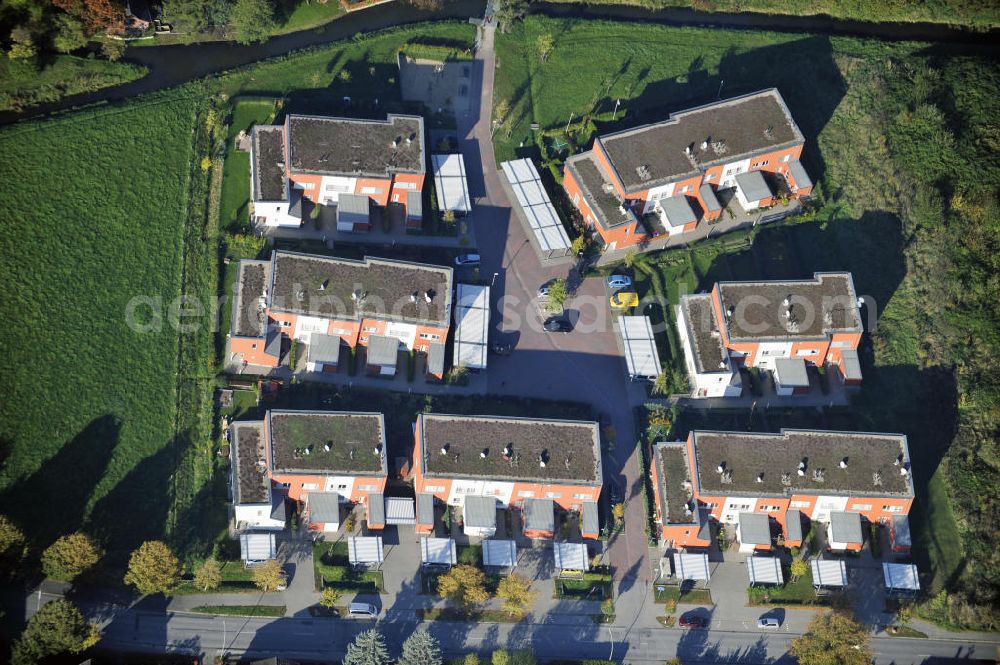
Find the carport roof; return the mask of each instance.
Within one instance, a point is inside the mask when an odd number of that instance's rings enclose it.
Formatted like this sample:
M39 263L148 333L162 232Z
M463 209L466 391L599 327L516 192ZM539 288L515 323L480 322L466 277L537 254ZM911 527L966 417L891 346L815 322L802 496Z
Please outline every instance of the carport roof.
M813 581L813 586L836 587L843 587L847 585L847 579L846 566L844 560L832 560L812 559L810 563Z
M571 244L562 222L554 208L537 171L530 159L523 159L504 162L501 166L513 192L517 203L543 252L551 252L564 253L569 251Z
M562 570L574 570L585 571L589 570L589 557L586 543L555 542L553 545L554 549L555 568Z
M467 213L471 210L471 206L464 160L462 154L432 154L432 162L437 198L440 210L450 210Z
M554 502L550 499L527 498L524 502L524 528L528 531L543 531L550 532L554 531Z
M487 367L490 320L490 290L488 286L459 283L457 287L457 295L455 303L455 319L456 323L453 350L453 365L464 366L471 369L482 369Z
M251 533L242 533L240 537L241 559L244 561L262 561L274 559L276 555L275 540L275 535L272 533Z
M782 386L793 387L809 387L809 380L805 360L801 358L779 358L774 360L774 373L777 380Z
M307 357L309 362L332 364L338 364L342 341L340 335L331 335L319 333L312 333L309 339Z
M377 536L357 537L353 536L348 538L349 560L350 564L363 563L380 564L384 560L383 541L381 536Z
M763 545L771 545L771 536L770 523L768 515L764 513L741 512L739 515L739 532L740 542L744 544Z
M416 496L416 505L417 523L420 525L434 525L434 495L430 493L418 493Z
M763 175L760 171L750 171L736 175L735 180L737 186L742 193L745 199L751 202L755 202L773 196L772 192Z
M811 187L813 184L801 162L797 159L789 162L788 167L791 175L794 181L795 186L800 189Z
M425 475L430 477L489 478L512 480L524 479L557 481L594 487L602 483L598 425L594 422L518 418L495 416L473 416L438 414L419 414L417 426ZM502 452L509 445L511 452L510 458L506 460Z
M845 379L852 380L861 380L862 374L860 362L858 354L855 349L844 349L841 353L842 362L841 369Z
M341 496L336 492L314 492L307 493L306 500L309 516L310 523L330 523L339 524L341 520L340 506Z
M445 343L441 342L430 342L428 346L427 359L427 372L433 374L440 375L444 373L445 357Z
M516 544L514 540L509 540L487 539L482 542L483 566L510 567L514 567L517 563L517 559Z
M714 212L721 209L721 205L711 185L706 183L699 188L699 194L708 212Z
M686 196L682 194L658 200L658 204L662 209L667 222L672 227L679 227L698 221Z
M406 497L385 497L385 512L387 525L412 525L416 523L415 508L414 500Z
M783 583L783 574L780 559L776 557L752 556L747 558L747 569L751 585L760 584L779 584Z
M443 538L425 537L420 539L421 545L422 563L426 564L453 565L457 564L457 549L455 540L450 538Z
M385 497L382 493L369 492L367 496L366 508L367 514L367 521L369 526L384 526L386 523Z
M629 375L634 378L654 378L659 375L662 370L650 317L644 316L621 316L618 321Z
M883 569L884 583L887 589L918 591L920 586L917 567L912 564L890 563L883 563Z
M479 496L467 496L464 501L463 516L464 526L480 529L496 528L496 518L497 502L495 498L491 496L487 497Z
M863 543L861 515L855 512L832 511L829 515L830 519L830 541L840 543Z
M675 552L673 554L674 568L676 577L682 580L710 580L709 558L707 554L701 553L691 553Z

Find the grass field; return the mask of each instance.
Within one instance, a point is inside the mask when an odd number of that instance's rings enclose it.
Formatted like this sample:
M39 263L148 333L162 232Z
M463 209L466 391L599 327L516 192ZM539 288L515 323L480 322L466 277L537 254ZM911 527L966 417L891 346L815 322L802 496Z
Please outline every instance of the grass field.
M967 2L963 0L925 0L883 3L854 0L617 0L588 0L587 4L596 4L637 6L652 9L687 7L700 11L733 13L750 12L755 13L802 16L821 15L844 19L879 22L929 22L981 27L996 26L1000 20L1000 12L995 4ZM553 0L557 2L573 2L579 0Z
M51 120L9 127L0 131L0 181L7 183L0 220L4 228L0 273L10 286L0 298L8 323L0 334L5 395L0 406L0 431L4 461L0 477L0 504L41 546L86 522L111 545L123 547L163 533L170 501L168 485L175 463L171 448L175 430L178 335L169 325L150 332L135 332L125 323L130 300L137 295L168 303L178 295L181 283L181 246L188 205L187 177L192 149L193 101L180 95L170 99L78 113ZM149 307L138 310L140 324L150 322Z
M0 58L0 111L18 110L47 102L55 101L65 96L89 92L131 81L142 77L148 72L145 67L124 63L62 55L53 56L51 62L40 68L29 60L12 60L5 57Z
M270 605L216 605L212 606L199 606L192 608L193 612L216 615L247 617L284 617L286 610L286 606Z

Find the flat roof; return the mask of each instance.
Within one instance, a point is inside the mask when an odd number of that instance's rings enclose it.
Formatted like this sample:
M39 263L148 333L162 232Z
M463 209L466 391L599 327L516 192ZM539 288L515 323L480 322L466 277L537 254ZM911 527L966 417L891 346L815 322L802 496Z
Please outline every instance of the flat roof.
M798 159L789 161L788 166L789 172L793 179L795 186L801 189L804 188L812 187L813 184L801 162Z
M785 520L785 536L787 540L800 541L803 539L802 521L802 514L800 510L796 509L791 509L786 511Z
M844 561L839 559L812 559L810 563L813 581L813 586L834 587L843 587L847 586L847 578L846 565Z
M332 364L338 364L342 343L342 338L338 335L332 335L317 333L310 334L308 345L307 358L309 362L314 362Z
M599 431L596 422L534 419L493 416L476 416L433 414L418 414L424 473L429 476L492 478L555 481L593 486L602 483ZM510 457L505 459L504 448L509 446Z
M432 154L432 162L438 206L442 210L449 210L466 213L471 212L471 200L469 194L467 178L463 156L459 154Z
M727 334L731 341L752 341L770 339L822 338L836 332L859 332L863 330L851 272L835 273L815 273L813 279L777 281L718 282L716 287L721 298L722 309L725 314Z
M783 430L779 433L692 431L696 479L700 494L730 496L790 496L794 494L829 495L913 496L912 475L909 471L909 456L905 435L897 434L803 430ZM841 462L846 462L846 468L841 468ZM798 471L804 462L801 476Z
M698 221L686 195L680 194L661 199L657 202L662 210L668 224L672 227L680 227Z
M692 493L686 444L678 442L658 443L655 448L656 454L654 462L658 464L657 472L659 484L660 514L665 524L696 524L697 516L689 509Z
M608 229L636 221L634 214L623 203L613 185L605 176L590 152L585 152L570 157L566 162L566 166L571 172L590 208L601 227Z
M283 126L265 125L257 125L252 128L250 151L252 197L254 201L288 201L288 191L284 148L285 138Z
M433 526L435 522L434 507L434 495L430 493L418 493L416 496L416 514L417 524L422 525L429 525Z
M241 560L246 561L264 561L276 558L275 533L246 532L240 535Z
M740 512L738 518L739 534L740 542L745 544L762 545L771 545L771 540L770 519L766 513L746 512Z
M399 349L401 344L399 339L394 336L386 336L373 334L369 336L367 350L367 363L372 365L389 366L395 367L397 365Z
M603 136L598 139L627 192L641 191L673 181L718 163L730 163L753 154L803 143L804 139L777 89L773 88L671 114L667 120Z
M232 459L234 482L234 505L251 504L269 504L271 499L271 483L267 473L266 465L260 465L259 462L265 460L263 421L236 421L231 424L230 428L232 439Z
M908 516L904 515L893 515L892 520L893 543L897 545L910 547L912 543L911 538L911 534Z
M321 492L311 491L306 496L306 501L310 523L329 523L340 524L341 520L341 496L336 492Z
M449 324L451 303L452 269L448 267L368 257L358 260L276 251L272 253L271 286L269 293L269 305L272 310L332 319L359 320L363 318L375 318L411 323L426 323L444 326ZM431 295L431 302L427 302L427 293Z
M267 416L272 471L281 473L323 474L328 473L362 474L368 476L383 476L387 474L385 456L385 428L382 414L374 413L270 410Z
M735 180L737 186L747 201L753 202L773 196L772 192L760 171L750 171L736 175Z
M492 496L484 496L470 495L465 498L463 508L463 523L466 528L483 528L487 529L496 527L496 512L498 504L496 498Z
M693 358L696 370L699 374L718 372L731 373L728 351L723 342L719 331L711 297L708 293L698 295L688 295L681 298L679 306L682 310L685 328L692 346Z
M286 120L289 136L289 161L292 172L315 174L385 178L398 173L420 174L425 172L423 133L423 121L422 117L390 114L386 120L362 119L316 116L289 115Z
M861 517L859 513L854 512L836 511L832 511L829 515L830 526L829 541L839 543L863 543L863 537Z
M367 501L365 502L367 523L369 527L381 527L386 525L385 497L383 493L379 492L369 492L367 496Z
M264 302L269 275L270 263L262 260L242 260L238 263L236 287L236 296L232 321L232 334L236 336L255 337L263 337L266 317Z
M581 517L581 530L582 534L597 534L600 530L598 507L596 502L584 500L582 504Z
M721 206L715 193L711 185L706 183L699 187L699 194L708 212L712 212L721 210Z
M502 163L501 167L514 193L516 203L525 217L542 251L549 252L570 250L571 243L562 222L553 206L534 165L530 159L525 158Z
M458 283L455 305L455 319L456 325L453 346L453 365L474 369L482 369L487 367L488 357L488 344L490 320L490 288L486 286Z
M776 557L764 556L749 556L746 561L750 584L783 584L783 574L780 559Z
M781 385L791 387L808 387L810 384L805 359L798 357L792 358L778 358L774 360L774 371L775 377Z
M524 501L523 513L524 515L524 526L525 530L536 531L553 531L555 523L555 510L554 503L551 499L535 498L529 498Z
M658 354L654 335L650 318L646 316L621 316L618 320L619 328L625 352L625 357L630 377L654 378L661 373L662 367Z

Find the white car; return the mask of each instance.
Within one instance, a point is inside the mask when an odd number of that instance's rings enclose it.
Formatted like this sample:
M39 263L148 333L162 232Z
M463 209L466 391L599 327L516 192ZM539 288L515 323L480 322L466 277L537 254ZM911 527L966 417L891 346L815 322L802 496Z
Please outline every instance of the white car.
M471 266L478 265L481 260L481 256L478 254L465 254L456 257L454 261L456 266Z
M758 619L757 625L758 629L772 630L780 628L780 622L777 618L771 617L762 617Z

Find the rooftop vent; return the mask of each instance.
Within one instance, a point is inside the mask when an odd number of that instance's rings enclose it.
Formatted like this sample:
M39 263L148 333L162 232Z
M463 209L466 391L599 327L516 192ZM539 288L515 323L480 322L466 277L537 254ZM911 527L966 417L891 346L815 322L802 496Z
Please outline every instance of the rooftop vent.
M781 482L783 486L791 486L791 477L790 473L781 473Z
M503 457L509 459L512 455L512 448L511 444L506 444L503 449Z
M606 182L602 182L602 191L607 194L611 194L615 191L613 184Z
M718 140L711 143L713 151L716 155L721 155L727 152L728 148L724 140Z
M648 165L641 165L636 167L636 172L640 179L644 181L650 180L652 176Z
M875 471L872 475L872 479L873 485L877 487L881 487L883 483L883 479L881 471Z
M312 446L310 445L303 449L303 455L307 456L311 454L312 450Z
M296 291L295 298L296 296L296 300L301 302L305 300L305 291L303 290L299 290L301 291Z
M759 473L756 478L756 482L759 483L763 483L764 477L764 473Z
M564 460L564 465L567 470L569 470L571 466L571 458L567 456Z
M377 456L381 455L381 445L377 444L373 447L373 454Z
M774 137L774 130L773 126L768 125L770 126L765 127L763 131L764 135L769 139L773 139Z
M547 451L542 451L538 457L539 465L541 468L545 468L547 464L548 459L548 455Z
M319 290L321 291L325 291L328 285L329 281L330 280L324 280L319 286Z
M449 446L447 445L449 444L446 444L440 447L440 454L445 455L447 455Z
M725 369L727 366L725 360L723 360L719 362L719 368L721 369Z
M708 149L709 145L709 139L707 139L701 143L700 148L703 151Z
M791 298L792 298L791 294L789 294L783 299L782 304L785 307L789 307L791 304Z
M484 448L480 453L480 457L481 459L485 459L487 458L489 453L489 449L488 448Z
M415 303L418 301L418 292L414 291L410 296L410 302Z
M392 141L390 145L392 149L396 149L398 146L400 142L400 137L396 136Z
M433 300L433 296L432 292L428 290L424 292L424 298L427 303L431 303Z
M908 476L909 475L909 471L908 467L905 465L901 467L900 468L900 475L904 477Z
M859 308L863 306L864 304L864 299L863 297L859 297L856 302L857 307Z
M692 148L693 144L690 144L684 148L684 152L686 156L690 157L694 154Z
M717 467L716 471L720 474L724 473L726 467L725 462L721 462Z
M897 466L901 465L903 460L903 455L901 454L899 455L898 455L894 461L894 465Z
M821 483L825 481L825 469L815 469L812 473L812 480L815 482Z
M721 475L720 479L721 483L726 484L732 484L733 480L733 475L731 470L725 470Z
M731 305L726 309L726 312L727 318L731 318L734 315L735 311L735 307Z
M840 468L842 469L846 469L848 465L848 461L849 459L848 457L844 457L839 463Z
M328 442L323 445L323 448L324 452L329 452L333 449L332 448L331 444Z

